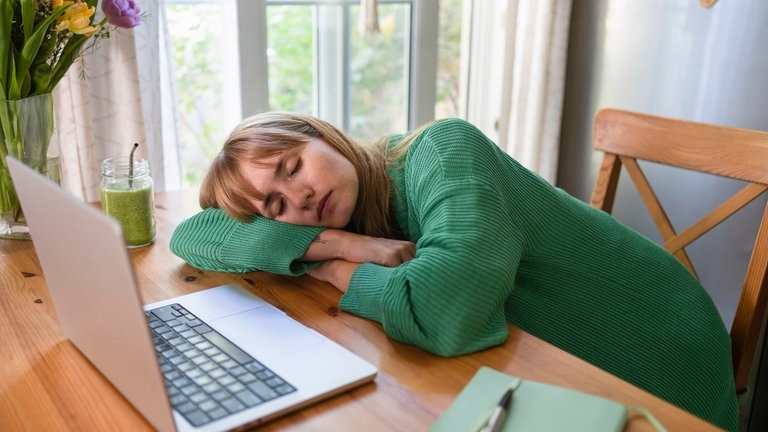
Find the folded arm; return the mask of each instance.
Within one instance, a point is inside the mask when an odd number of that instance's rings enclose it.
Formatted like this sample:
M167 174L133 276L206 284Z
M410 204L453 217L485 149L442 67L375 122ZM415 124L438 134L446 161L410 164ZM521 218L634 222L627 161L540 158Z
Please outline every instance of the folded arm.
M172 252L194 266L206 270L233 272L246 272L259 270L288 275L298 275L315 266L320 261L339 259L357 263L370 262L388 266L396 265L413 257L416 246L411 242L370 237L336 229L292 225L256 216L250 223L243 223L231 218L219 209L209 208L178 224L172 236L170 245Z
M391 268L368 263L357 266L353 271L348 289L340 301L342 309L381 323L389 336L402 342L416 345L434 353L445 356L459 355L480 350L502 343L507 338L508 326L505 316L505 303L513 288L517 270L523 251L524 241L513 231L514 227L502 206L489 205L494 194L490 191L478 200L467 200L465 196L446 197L433 211L440 213L456 205L457 199L479 211L471 218L466 218L466 213L460 212L451 216L434 214L434 223L417 242L417 253L415 258L397 267ZM505 221L494 228L481 226L478 221ZM501 232L503 225L509 231Z
M256 216L251 222L246 223L240 222L230 217L220 209L208 208L179 224L172 235L170 242L171 251L195 267L207 270L230 272L247 272L260 270L285 275L299 275L316 264L300 261L311 244L324 229L320 227L310 227L291 225Z

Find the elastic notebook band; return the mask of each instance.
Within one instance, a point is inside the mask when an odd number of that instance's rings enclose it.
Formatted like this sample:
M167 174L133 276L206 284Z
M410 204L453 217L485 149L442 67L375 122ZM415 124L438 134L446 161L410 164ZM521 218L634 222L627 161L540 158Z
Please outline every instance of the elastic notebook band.
M660 421L653 416L649 411L642 407L637 405L630 405L626 407L629 410L635 411L643 416L655 427L657 431L662 432L667 432L666 428L662 425Z

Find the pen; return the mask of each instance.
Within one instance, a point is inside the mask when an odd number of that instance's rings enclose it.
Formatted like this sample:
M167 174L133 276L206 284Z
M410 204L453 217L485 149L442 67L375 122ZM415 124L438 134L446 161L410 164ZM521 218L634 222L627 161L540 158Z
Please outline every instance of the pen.
M501 429L507 410L508 411L513 392L516 387L515 386L507 390L492 413L484 430L484 432L495 432Z

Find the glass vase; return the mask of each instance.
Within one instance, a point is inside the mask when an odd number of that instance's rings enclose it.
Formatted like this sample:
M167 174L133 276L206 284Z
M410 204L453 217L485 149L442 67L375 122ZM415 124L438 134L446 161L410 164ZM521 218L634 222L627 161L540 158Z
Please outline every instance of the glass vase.
M0 100L0 238L29 239L29 231L7 166L6 157L11 156L56 182L60 184L60 165L58 151L50 146L54 127L53 104L52 94L48 93L17 100Z

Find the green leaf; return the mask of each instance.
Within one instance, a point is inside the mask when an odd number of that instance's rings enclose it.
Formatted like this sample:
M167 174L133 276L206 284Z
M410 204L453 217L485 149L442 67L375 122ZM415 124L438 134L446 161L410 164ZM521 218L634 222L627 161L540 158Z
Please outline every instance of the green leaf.
M37 2L34 0L21 0L21 7L22 25L24 33L24 41L28 40L31 36L33 32L34 26L34 21L37 8Z
M32 86L31 93L34 94L49 92L49 87L53 71L51 67L47 63L43 62L33 66L31 70L32 82Z
M39 63L47 61L54 51L59 41L58 37L52 34L50 37L46 37L41 45L39 49L36 57L32 64L32 67Z
M0 0L0 47L11 47L11 33L13 18L13 6L11 0ZM9 58L11 49L0 49L0 87L2 90L2 95L5 100L9 97L5 90L8 88L8 75L13 73L9 63Z
M16 70L16 64L15 60L17 52L15 47L11 46L12 55L9 56L9 71L7 84L7 88L8 100L16 100L21 97L21 93L17 79L17 75L13 72Z
M5 156L10 153L11 149L9 147L11 141L10 139L12 135L11 119L9 109L9 104L3 103L0 107L0 166L5 167Z
M30 94L31 87L32 85L31 78L29 70L21 76L15 77L20 85L20 94L22 98L28 96L24 96Z
M56 8L51 15L41 22L29 38L25 40L24 45L21 51L19 60L15 70L17 77L22 77L27 73L29 68L34 60L41 45L50 27L53 23L70 5L67 5Z

